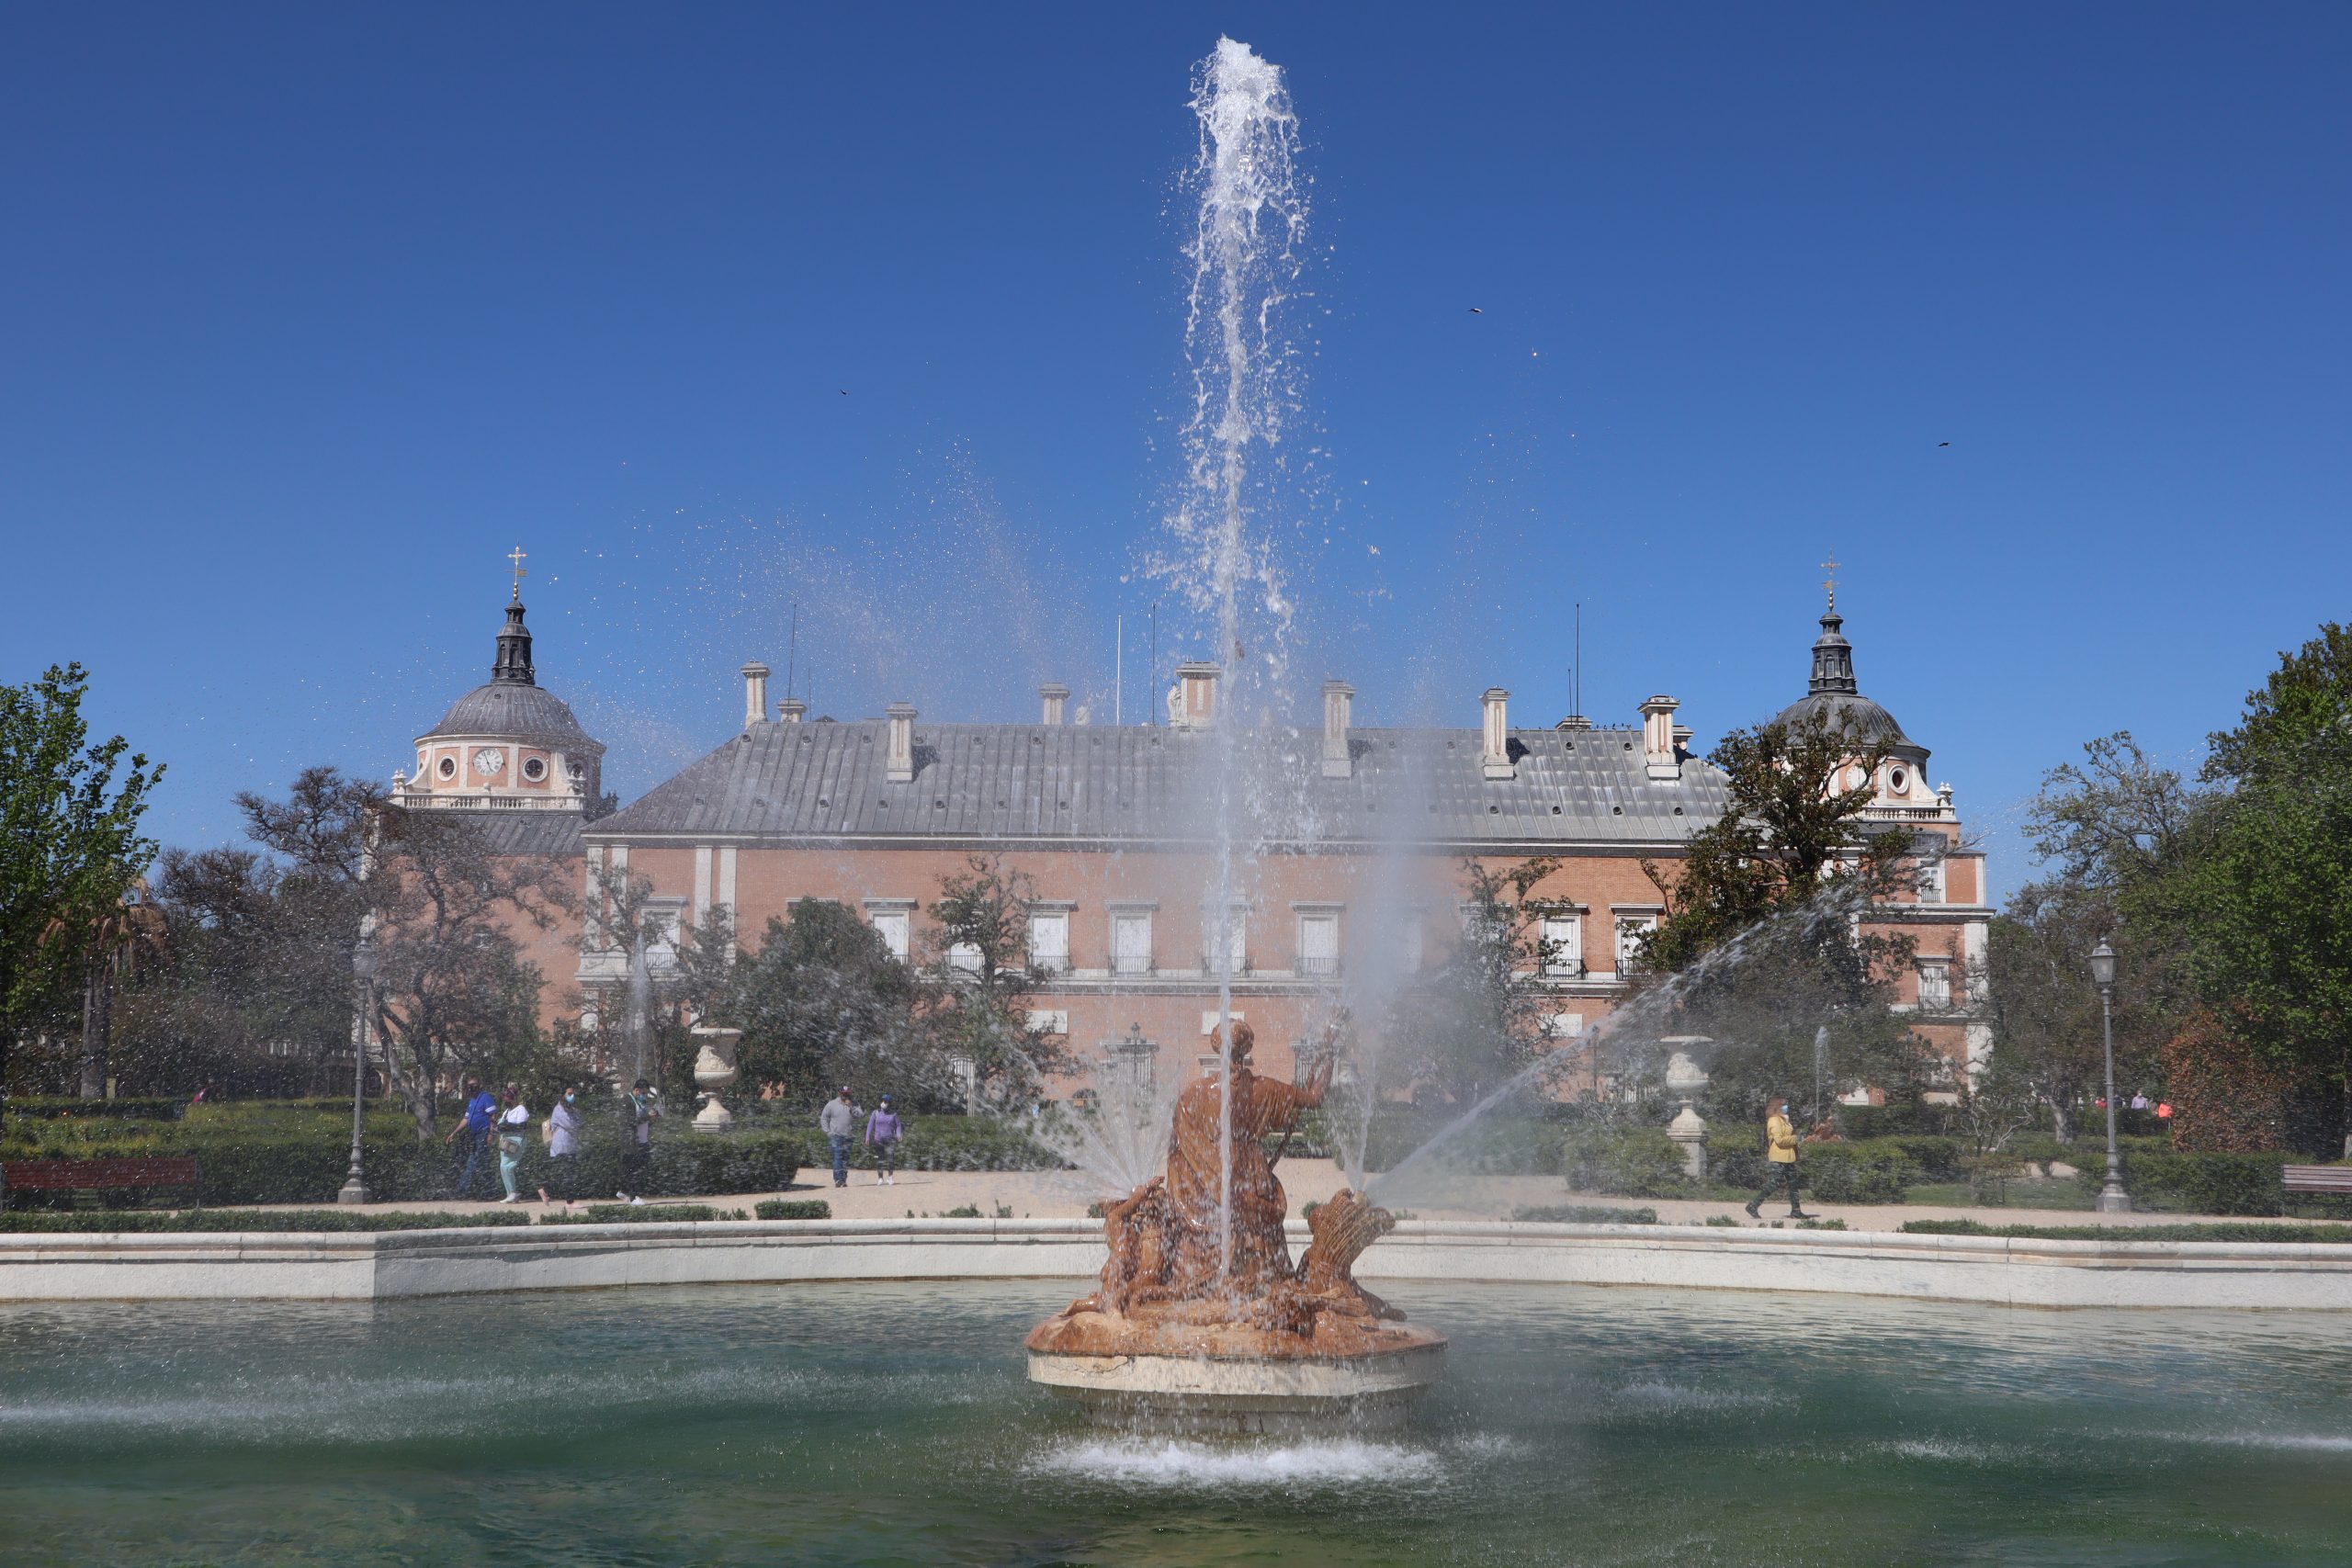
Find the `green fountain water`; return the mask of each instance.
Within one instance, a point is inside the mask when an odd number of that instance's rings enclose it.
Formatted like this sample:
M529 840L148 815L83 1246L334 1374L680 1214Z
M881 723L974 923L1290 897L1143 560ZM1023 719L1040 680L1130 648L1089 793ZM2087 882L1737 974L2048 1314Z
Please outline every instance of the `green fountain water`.
M2352 1524L2352 1371L2335 1316L2050 1313L1827 1298L1541 1287L1396 1292L1414 1316L1442 1320L1454 1343L1450 1374L1402 1434L1379 1440L1222 1446L1120 1438L1092 1430L1023 1382L1020 1332L1069 1293L1062 1281L560 1292L360 1306L214 1304L0 1307L0 1559L17 1568L89 1563L2337 1563Z

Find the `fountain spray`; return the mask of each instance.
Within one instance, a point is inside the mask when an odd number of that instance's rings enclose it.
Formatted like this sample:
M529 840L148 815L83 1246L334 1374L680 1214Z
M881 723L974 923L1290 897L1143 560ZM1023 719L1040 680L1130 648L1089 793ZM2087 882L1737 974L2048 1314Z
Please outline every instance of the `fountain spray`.
M1243 44L1223 37L1196 71L1192 106L1199 125L1198 152L1190 182L1198 191L1197 225L1185 251L1194 268L1187 300L1186 338L1194 404L1183 431L1187 481L1169 525L1184 557L1181 575L1195 608L1215 618L1216 660L1230 671L1208 740L1216 777L1214 913L1206 923L1218 985L1218 1049L1222 1102L1219 1251L1221 1274L1231 1267L1233 1072L1231 922L1239 871L1237 825L1239 732L1252 696L1265 694L1279 665L1279 627L1260 637L1254 657L1243 634L1246 611L1286 615L1282 585L1262 540L1251 537L1250 513L1267 481L1251 468L1253 448L1275 446L1292 400L1292 360L1276 329L1280 310L1298 273L1306 210L1296 167L1297 127L1280 70Z

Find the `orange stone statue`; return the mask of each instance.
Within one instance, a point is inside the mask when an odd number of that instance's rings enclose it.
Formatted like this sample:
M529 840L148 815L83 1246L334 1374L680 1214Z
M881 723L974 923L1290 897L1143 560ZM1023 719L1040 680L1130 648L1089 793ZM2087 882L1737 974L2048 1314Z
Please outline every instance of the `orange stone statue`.
M1247 1023L1233 1021L1229 1076L1215 1073L1183 1089L1176 1104L1166 1172L1103 1207L1107 1258L1095 1289L1029 1336L1033 1377L1064 1385L1132 1375L1136 1359L1378 1362L1432 1367L1445 1341L1426 1330L1399 1326L1404 1314L1355 1284L1351 1268L1367 1247L1395 1227L1395 1218L1350 1189L1309 1212L1310 1245L1294 1267L1284 1232L1288 1201L1274 1168L1303 1112L1321 1106L1330 1082L1339 1027L1322 1043L1304 1083L1295 1085L1258 1077L1250 1064L1255 1040ZM1396 1374L1415 1393L1434 1371Z

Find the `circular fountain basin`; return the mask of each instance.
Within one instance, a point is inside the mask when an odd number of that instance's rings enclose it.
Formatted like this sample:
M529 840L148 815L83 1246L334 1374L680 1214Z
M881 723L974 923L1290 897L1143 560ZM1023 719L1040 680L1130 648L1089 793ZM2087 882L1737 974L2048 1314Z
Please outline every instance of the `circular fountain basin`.
M1435 1384L1443 1371L1446 1339L1433 1331L1400 1324L1347 1337L1343 1344L1325 1347L1241 1328L1144 1324L1082 1312L1042 1325L1028 1339L1028 1379L1082 1408L1094 1424L1136 1432L1192 1436L1306 1437L1392 1430L1403 1424L1410 1404Z

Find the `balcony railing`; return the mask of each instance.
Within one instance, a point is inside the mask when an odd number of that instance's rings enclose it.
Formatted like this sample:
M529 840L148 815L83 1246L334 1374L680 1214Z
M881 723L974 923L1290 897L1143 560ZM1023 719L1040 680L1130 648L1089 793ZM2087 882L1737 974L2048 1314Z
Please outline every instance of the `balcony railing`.
M1296 972L1303 976L1321 977L1335 976L1340 973L1340 959L1336 955L1300 955L1296 961Z

